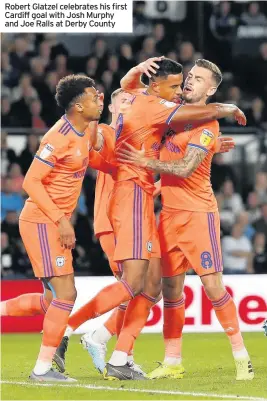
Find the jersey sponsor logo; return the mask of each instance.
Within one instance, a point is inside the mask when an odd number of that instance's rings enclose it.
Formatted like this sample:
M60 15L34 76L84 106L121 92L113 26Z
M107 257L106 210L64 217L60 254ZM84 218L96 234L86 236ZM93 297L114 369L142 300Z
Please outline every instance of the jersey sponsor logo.
M206 251L201 254L201 265L204 269L208 269L212 267L213 264L212 261L210 252L209 252Z
M56 257L56 266L59 267L63 267L65 263L65 257L61 256L57 256L59 257Z
M170 151L171 152L176 153L180 153L181 151L179 147L172 142L170 141L166 141L165 144L166 149Z
M76 156L81 156L82 154L80 150L81 149L77 149L76 154Z
M40 153L40 158L45 159L49 157L52 153L54 151L54 147L50 144L46 144L42 151Z
M206 146L208 146L211 142L214 137L213 133L210 131L206 129L205 128L202 132L201 136L200 137L200 141L201 145Z
M152 243L153 242L149 241L147 243L147 248L148 252L152 252Z
M160 101L160 104L164 104L167 108L171 108L177 105L176 103L167 101L163 99L163 100Z

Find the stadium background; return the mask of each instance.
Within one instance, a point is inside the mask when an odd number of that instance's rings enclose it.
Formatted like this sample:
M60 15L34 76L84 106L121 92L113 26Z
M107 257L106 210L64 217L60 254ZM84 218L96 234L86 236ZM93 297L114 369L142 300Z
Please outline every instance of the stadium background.
M105 108L101 122L109 122L107 105L111 92L119 87L120 79L131 67L152 56L164 55L183 63L185 76L197 58L205 57L218 64L223 72L223 83L212 101L235 103L246 112L248 123L246 128L240 128L230 119L220 121L222 134L233 134L237 144L236 149L225 157L219 155L214 158L211 177L221 213L225 273L267 273L267 159L266 155L267 109L267 3L231 2L136 1L134 5L134 34L126 35L54 34L2 34L1 75L2 79L1 110L2 123L1 136L1 221L2 225L1 242L2 279L19 279L32 278L32 270L19 235L18 217L26 197L22 189L22 181L36 151L41 136L62 114L54 100L55 88L59 79L70 73L85 73L95 79L98 89L105 93ZM76 275L110 275L108 264L93 233L93 207L96 172L88 169L77 209L73 217L76 231L77 245L74 255ZM242 257L230 258L230 250L243 251ZM158 216L160 208L160 199L154 205Z

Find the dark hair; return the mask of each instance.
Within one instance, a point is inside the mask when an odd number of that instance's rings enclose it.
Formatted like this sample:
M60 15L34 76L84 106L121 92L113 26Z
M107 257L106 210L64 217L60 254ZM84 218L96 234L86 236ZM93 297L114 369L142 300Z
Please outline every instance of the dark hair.
M183 68L182 65L168 58L166 58L158 62L155 63L158 64L159 68L155 74L153 74L151 79L154 80L155 77L161 77L165 78L169 75L180 74L183 72Z
M123 92L123 89L120 88L112 92L111 97L111 101L121 93Z
M208 71L211 71L214 81L215 80L217 87L219 86L222 81L222 74L218 66L210 61L203 59L199 59L195 61L195 66L196 64L199 68L200 67L210 70Z
M84 94L85 89L90 87L94 87L95 83L94 80L84 75L78 74L80 75L69 75L61 79L58 83L56 89L56 93L55 98L57 102L58 106L62 107L65 111L72 107L79 97Z

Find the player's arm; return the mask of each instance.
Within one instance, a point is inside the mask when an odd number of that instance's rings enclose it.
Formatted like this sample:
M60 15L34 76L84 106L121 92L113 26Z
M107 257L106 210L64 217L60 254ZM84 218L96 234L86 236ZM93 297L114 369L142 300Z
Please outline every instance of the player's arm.
M61 241L61 245L71 249L75 247L75 234L72 226L62 210L60 210L50 197L45 188L43 182L49 175L52 171L57 160L64 151L65 150L65 145L60 145L56 142L51 137L48 144L47 142L41 143L40 147L25 177L23 184L23 188L30 198L38 207L50 220L58 225Z
M165 57L153 57L155 58L150 58L144 62L141 63L129 70L127 74L122 78L120 82L122 90L129 91L145 87L141 80L142 75L144 74L149 78L151 78L151 74L155 74L157 70L159 67L156 63L158 62L156 61L160 61Z
M246 118L244 114L236 105L230 104L215 103L211 103L205 106L195 105L181 105L173 110L173 115L170 116L168 123L174 130L179 129L179 125L182 121L185 122L208 121L215 120L228 117L234 117L239 125L246 125Z
M88 166L91 168L95 169L108 174L112 173L116 167L112 164L106 161L101 155L101 154L93 149L92 148L89 152L89 162Z
M138 151L133 147L129 144L125 144L117 153L117 160L121 162L125 162L129 164L133 164L138 166L144 168L151 170L156 173L161 173L170 174L184 178L186 178L190 176L202 162L207 155L206 152L198 148L190 146L187 147L184 158L176 161L170 161L166 162L154 159L150 159L145 156L143 150Z
M169 161L162 161L155 159L146 158L143 149L139 152L129 144L125 144L124 148L121 149L119 157L124 159L127 163L136 164L141 167L149 169L157 173L169 174L185 178L189 177L200 165L211 150L214 151L216 140L218 136L218 124L207 125L209 129L199 129L191 138L187 146L184 157L182 159Z

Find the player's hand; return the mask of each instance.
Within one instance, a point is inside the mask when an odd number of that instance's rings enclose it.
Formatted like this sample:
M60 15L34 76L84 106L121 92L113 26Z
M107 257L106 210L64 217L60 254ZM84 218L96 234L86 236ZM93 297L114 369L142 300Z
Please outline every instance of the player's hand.
M238 123L240 125L241 125L245 126L247 122L245 114L237 107L233 114L233 115L235 119Z
M228 152L235 147L235 143L232 137L225 137L219 136L217 140L215 149L215 153L226 153ZM221 133L220 134L221 136Z
M139 72L140 73L144 74L149 78L151 78L151 73L154 74L156 73L158 68L159 68L158 64L155 64L159 61L163 60L164 58L164 56L160 56L162 57L156 57L150 58L145 61L141 63L136 67Z
M145 151L143 148L140 150L135 149L131 144L125 143L121 148L116 151L116 157L119 162L123 162L129 164L135 165L141 167L146 168L148 163L149 159L145 157Z
M62 248L69 249L74 249L76 240L75 235L74 229L72 225L68 219L64 216L59 221L59 225L58 225L60 237L61 244Z

